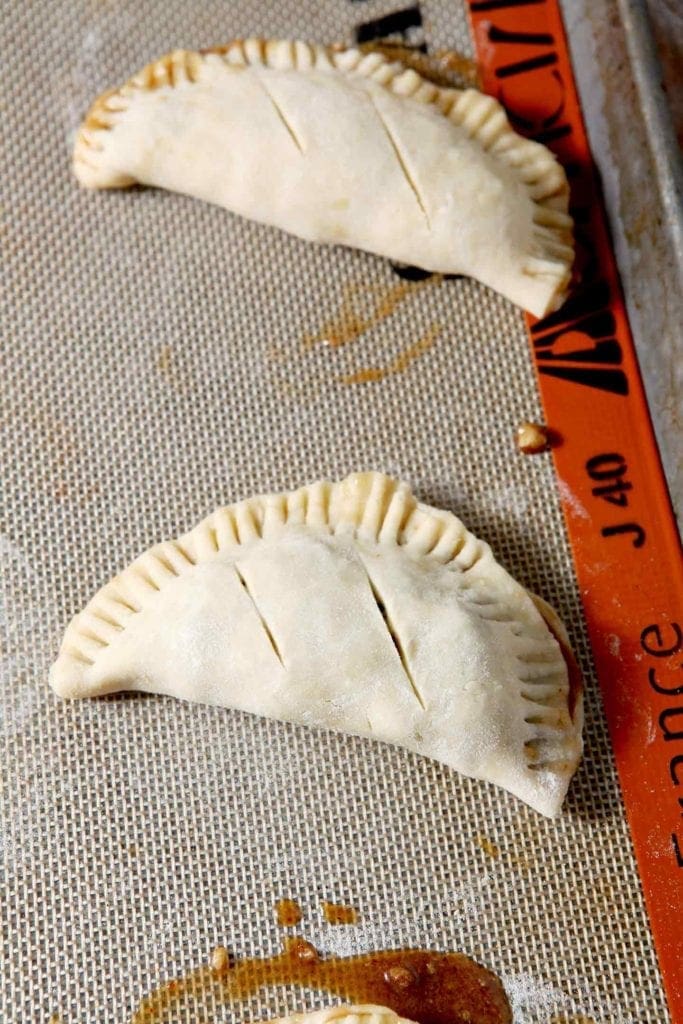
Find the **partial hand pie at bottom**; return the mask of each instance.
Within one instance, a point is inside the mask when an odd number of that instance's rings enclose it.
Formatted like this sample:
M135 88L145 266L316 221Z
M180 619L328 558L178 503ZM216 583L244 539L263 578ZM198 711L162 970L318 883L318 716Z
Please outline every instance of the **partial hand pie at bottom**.
M303 1013L295 1013L271 1022L269 1024L414 1024L414 1022L399 1015L390 1008L374 1005L341 1005ZM453 1024L464 1024L465 1019L473 1024L510 1024L512 1017L507 1000L497 979L494 984L493 979L484 987L480 978L479 985L472 996L471 1010L466 1012L467 1016L459 1014L453 1016Z
M360 473L337 483L318 482L293 492L256 497L216 511L188 534L150 549L100 591L68 627L50 681L61 697L90 697L122 690L149 691L382 740L443 762L463 774L500 785L546 815L557 815L581 753L582 698L563 627L551 609L516 582L495 560L488 545L475 538L453 514L418 503L406 485L377 473Z

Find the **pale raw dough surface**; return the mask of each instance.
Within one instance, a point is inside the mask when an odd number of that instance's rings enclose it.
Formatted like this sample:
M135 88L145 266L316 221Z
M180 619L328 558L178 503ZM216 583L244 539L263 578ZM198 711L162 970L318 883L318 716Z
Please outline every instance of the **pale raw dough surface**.
M367 1004L369 1005L342 1005L327 1007L321 1010L306 1012L294 1013L270 1022L270 1024L412 1024L412 1022L400 1016L390 1009L382 1006Z
M270 1024L414 1024L387 1007L367 1004L365 1005L337 1005L314 1011L294 1013L270 1022Z
M543 421L523 317L514 306L470 279L446 281L411 293L390 318L348 346L301 351L301 339L336 317L347 286L361 282L381 295L398 283L388 261L343 246L321 247L178 194L140 189L109 195L81 189L69 169L74 136L93 97L179 43L192 49L250 34L353 42L356 24L408 6L403 0L283 0L279 3L181 0L56 0L49 4L0 5L6 54L1 187L7 211L0 285L12 339L2 350L2 481L0 713L4 732L0 770L3 876L0 1020L17 1024L60 1016L65 1023L128 1021L146 991L203 963L218 943L243 956L266 956L282 948L272 904L284 895L300 900L304 933L324 954L350 955L376 948L420 947L463 951L502 975L521 1024L582 1016L601 1024L662 1024L668 1019L587 638L550 455L528 458L517 454L513 436L521 420ZM586 681L586 752L559 818L550 821L507 793L395 746L170 698L124 693L96 700L61 701L45 683L66 624L114 574L161 538L181 536L209 512L240 497L344 476L358 467L375 467L408 481L424 503L454 511L524 586L550 599L566 623ZM472 54L464 3L426 1L410 42ZM238 1009L179 1007L177 1023L268 1021L305 1004L288 987L261 992ZM365 366L384 366L436 324L443 328L437 343L404 373L352 388L337 381ZM320 898L356 905L360 924L339 929L320 920ZM304 1002L317 1008L333 998L315 991ZM653 838L652 855L665 858L669 848ZM496 844L497 858L483 851L478 836ZM577 492L587 514L601 515ZM277 344L286 362L268 358Z
M150 550L103 589L69 627L51 676L52 686L63 697L90 697L124 689L148 691L383 740L440 761L469 776L497 783L549 816L557 814L580 756L582 717L580 701L574 706L564 654L530 595L497 564L488 545L474 538L452 514L417 504L407 486L378 473L358 473L335 485L323 481L287 494L261 496L218 511L185 536Z
M249 39L209 53L176 51L145 68L125 85L99 98L84 121L75 144L74 169L82 184L92 187L120 187L139 182L186 193L317 242L344 243L432 271L473 276L539 317L557 307L565 297L573 256L566 174L547 148L513 133L501 104L477 91L440 88L380 54L349 50L338 52L302 43Z

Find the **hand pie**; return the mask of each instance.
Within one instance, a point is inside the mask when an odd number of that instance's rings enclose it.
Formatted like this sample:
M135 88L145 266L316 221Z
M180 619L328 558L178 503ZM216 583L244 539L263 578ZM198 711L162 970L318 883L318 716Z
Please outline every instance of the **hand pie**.
M499 784L548 816L557 814L580 756L582 716L580 681L570 672L561 645L567 642L557 617L528 594L494 559L489 547L471 535L454 515L417 503L407 486L378 473L359 473L338 483L318 482L290 493L256 497L218 510L179 540L154 546L106 586L68 626L50 684L62 697L90 697L121 690L149 691L382 740L441 761L464 774Z
M484 971L480 968L472 983L470 991L456 993L457 1004L467 1004L469 1008L462 1013L454 1009L452 1019L454 1024L463 1024L466 1020L474 1024L512 1024L512 1015L509 1004L499 981L488 972L484 981ZM414 1024L387 1007L375 1005L338 1005L305 1013L295 1013L271 1022L269 1024ZM445 1016L446 1007L439 1004L437 1011ZM431 1016L435 1016L434 1007L430 1006Z
M92 188L116 188L141 182L194 196L313 241L347 244L431 271L471 275L538 317L556 309L565 298L573 258L572 221L568 214L568 186L564 171L547 148L514 133L499 102L473 89L440 88L383 54L329 48L297 42L248 39L203 52L177 50L144 68L124 85L99 96L86 117L75 143L74 168L80 183Z

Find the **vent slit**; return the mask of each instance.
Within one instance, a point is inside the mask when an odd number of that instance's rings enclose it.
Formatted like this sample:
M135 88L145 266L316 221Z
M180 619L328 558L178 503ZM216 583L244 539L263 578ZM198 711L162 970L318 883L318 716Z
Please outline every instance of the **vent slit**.
M423 710L427 709L420 691L410 669L406 655L399 636L392 622L381 594L365 567L366 574L371 591L387 630L396 650L413 694Z
M369 98L379 120L393 150L401 171L413 193L426 222L428 229L431 229L431 222L421 193L418 185L411 173L405 161L397 140L373 98L370 96Z
M271 103L279 119L287 131L294 144L300 153L304 154L304 148L302 143L289 120L266 84L262 77L257 76L258 81Z
M235 563L234 568L236 575L252 605L260 621L264 631L278 660L284 669L286 667L278 646L272 632L251 591L246 580Z

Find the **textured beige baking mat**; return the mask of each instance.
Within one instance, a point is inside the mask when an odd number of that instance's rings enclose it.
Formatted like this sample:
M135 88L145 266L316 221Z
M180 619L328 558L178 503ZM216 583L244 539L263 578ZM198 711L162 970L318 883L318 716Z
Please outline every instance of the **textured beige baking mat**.
M299 929L325 953L419 944L469 953L504 976L518 1024L662 1024L667 1017L591 663L550 457L521 457L513 443L517 423L541 416L521 312L470 280L447 280L409 289L383 259L339 248L319 248L189 199L161 192L88 193L77 188L69 167L72 131L94 95L174 46L202 47L249 34L352 41L356 25L402 6L377 2L91 0L15 3L3 4L2 129L2 535L0 542L2 589L2 858L0 1018L4 1024L33 1024L58 1013L64 1024L117 1024L128 1020L141 998L161 981L203 963L218 943L241 955L273 953L281 944L272 904L283 895L299 899L306 913ZM398 749L167 699L123 696L92 702L61 704L47 688L47 671L66 621L108 577L156 540L177 535L221 503L363 468L377 468L407 478L423 500L456 511L521 581L554 603L567 623L588 680L586 756L559 822L546 821L507 794ZM423 3L410 40L471 52L467 21L458 2ZM286 989L255 999L241 1015L245 1020L326 1001ZM333 335L349 306L374 325L346 345L305 344L306 338ZM361 914L356 926L332 927L320 918L321 899L350 902ZM236 1012L208 1006L205 1021L235 1020ZM176 1020L196 1024L199 1018L180 1008Z

